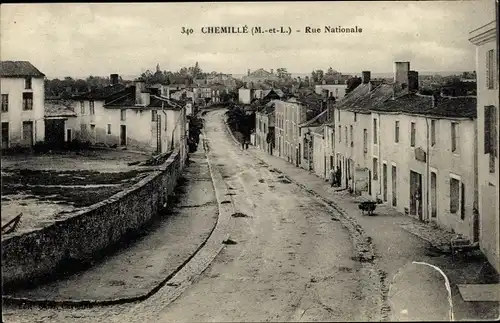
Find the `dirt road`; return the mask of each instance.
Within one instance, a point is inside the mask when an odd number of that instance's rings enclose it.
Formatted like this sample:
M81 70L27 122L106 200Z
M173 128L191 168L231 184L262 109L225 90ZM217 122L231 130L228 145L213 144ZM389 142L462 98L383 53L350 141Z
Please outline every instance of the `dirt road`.
M165 288L141 303L86 309L26 309L8 308L3 322L124 322L235 321L335 321L372 320L374 309L366 308L363 298L363 290L366 283L358 272L360 264L353 259L354 251L347 232L338 221L332 219L332 211L277 172L260 163L251 153L242 150L233 143L222 121L222 111L210 112L206 117L205 129L213 168L221 173L231 192L226 198L232 200L239 216L234 219L234 226L230 234L230 241L205 272L201 274L183 294L172 303L166 304Z

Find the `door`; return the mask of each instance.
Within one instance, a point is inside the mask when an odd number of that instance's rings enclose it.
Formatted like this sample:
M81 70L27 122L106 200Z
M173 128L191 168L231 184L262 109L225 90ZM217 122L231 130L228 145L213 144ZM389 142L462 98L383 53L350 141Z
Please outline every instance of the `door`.
M96 144L97 138L96 132L96 128L94 124L92 124L90 125L91 135L91 142L92 144Z
M9 146L9 123L7 122L2 122L2 149L7 149Z
M31 121L24 121L23 124L23 134L22 141L23 145L28 146L33 146L33 122Z
M371 197L372 191L372 177L371 170L368 170L368 193Z
M431 173L431 217L435 219L437 216L437 177L436 173L432 172Z
M383 166L383 201L386 202L387 202L387 191L388 185L387 180L388 182L387 175L387 164L384 163Z
M120 128L120 145L122 146L126 146L126 125L121 125Z
M65 119L45 119L45 140L48 144L56 147L63 144L65 140L64 141L65 131Z
M72 131L71 129L67 129L66 134L67 132L67 134L66 138L67 142L71 142L72 140Z
M393 165L392 168L392 178L391 176L392 182L392 206L396 207L397 205L397 171L396 166Z
M421 174L410 170L410 215L418 215L419 220L423 220L422 215L422 210L421 199L422 193L421 178Z

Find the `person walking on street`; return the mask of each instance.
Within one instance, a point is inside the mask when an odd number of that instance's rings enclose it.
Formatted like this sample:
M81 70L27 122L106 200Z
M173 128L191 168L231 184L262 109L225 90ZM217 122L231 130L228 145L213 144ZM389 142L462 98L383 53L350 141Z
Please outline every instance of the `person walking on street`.
M335 169L332 166L329 172L329 174L330 186L333 187L335 183L336 173Z

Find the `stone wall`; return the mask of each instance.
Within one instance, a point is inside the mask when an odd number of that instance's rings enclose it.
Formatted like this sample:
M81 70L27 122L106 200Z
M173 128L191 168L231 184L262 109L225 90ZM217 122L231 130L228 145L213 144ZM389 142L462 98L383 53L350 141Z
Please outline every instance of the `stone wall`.
M179 151L175 151L162 166L157 166L153 172L145 178L131 187L105 200L72 213L67 214L45 227L26 233L14 233L2 236L2 271L3 287L8 289L49 277L55 273L62 265L70 263L77 264L88 263L105 250L119 243L128 236L148 224L161 208L167 206L167 197L173 192L184 165Z

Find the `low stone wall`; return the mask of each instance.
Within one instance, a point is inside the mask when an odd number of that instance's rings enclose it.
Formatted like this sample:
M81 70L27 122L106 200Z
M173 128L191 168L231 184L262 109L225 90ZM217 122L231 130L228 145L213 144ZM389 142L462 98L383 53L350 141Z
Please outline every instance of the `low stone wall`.
M142 180L131 187L105 200L90 206L68 214L45 227L26 233L14 233L2 236L2 285L5 289L9 289L52 276L62 265L70 263L77 264L87 263L105 250L121 242L124 238L142 228L157 214L159 210L167 205L167 198L174 190L178 179L184 166L184 162L179 151L175 151L162 165L155 167L155 171Z

